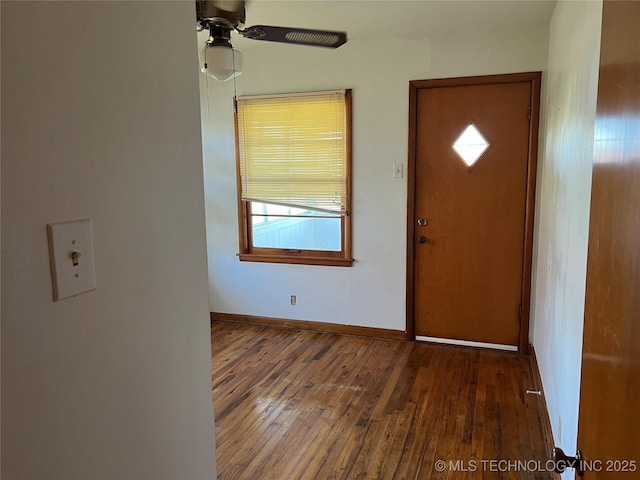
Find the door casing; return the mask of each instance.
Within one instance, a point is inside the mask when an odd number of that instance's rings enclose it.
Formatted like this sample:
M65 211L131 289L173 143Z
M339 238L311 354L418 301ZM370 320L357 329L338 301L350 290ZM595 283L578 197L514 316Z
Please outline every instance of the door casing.
M408 184L407 201L407 216L406 315L406 337L410 340L415 339L414 287L415 233L416 216L415 212L416 174L417 108L418 94L419 89L461 86L527 82L531 84L531 121L529 127L529 144L528 149L524 248L522 276L522 313L520 321L519 352L523 354L529 354L529 317L531 290L531 280L537 164L541 72L526 72L522 73L411 81L409 92L409 125L407 179Z

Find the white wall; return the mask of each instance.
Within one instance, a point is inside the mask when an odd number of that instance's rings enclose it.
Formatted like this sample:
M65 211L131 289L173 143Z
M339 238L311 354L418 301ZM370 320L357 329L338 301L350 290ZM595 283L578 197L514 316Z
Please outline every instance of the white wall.
M210 306L212 311L306 320L401 330L405 329L406 245L406 179L392 179L392 163L407 161L409 80L541 70L546 66L548 32L544 26L533 31L507 36L496 35L463 40L395 39L352 41L335 51L288 45L266 45L244 50L244 73L237 78L237 93L241 95L347 88L353 88L353 254L356 261L352 268L248 263L237 260L238 238L232 105L233 82L201 81L209 264ZM289 305L290 294L297 294L297 306Z
M215 477L214 433L210 377L210 354L202 166L193 2L139 2L2 2L2 473L5 479L209 480ZM53 303L45 224L86 217L93 219L97 291Z
M532 336L537 355L556 444L572 455L575 451L577 430L583 323L590 198L600 41L602 1L578 2L561 0L557 5L550 24L549 58L541 130L544 134L541 143L542 155L538 180L537 218L532 309Z

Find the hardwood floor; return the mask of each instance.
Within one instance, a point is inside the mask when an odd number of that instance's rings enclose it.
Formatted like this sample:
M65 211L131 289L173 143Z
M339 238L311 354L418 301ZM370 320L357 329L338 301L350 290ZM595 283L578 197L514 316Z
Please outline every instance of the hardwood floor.
M534 387L528 358L512 354L465 348L297 331L214 322L211 327L213 356L212 382L215 411L218 479L292 480L297 479L551 479L552 475L545 471L546 455L536 396L526 394L525 390ZM438 460L445 460L443 469Z

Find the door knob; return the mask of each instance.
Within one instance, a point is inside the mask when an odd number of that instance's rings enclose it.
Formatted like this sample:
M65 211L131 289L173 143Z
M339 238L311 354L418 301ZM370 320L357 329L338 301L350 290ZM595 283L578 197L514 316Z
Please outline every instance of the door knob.
M426 243L426 237L424 236L419 236L418 239L418 243L422 244Z
M428 222L425 218L419 218L417 221L418 225L421 226L425 226L429 223Z

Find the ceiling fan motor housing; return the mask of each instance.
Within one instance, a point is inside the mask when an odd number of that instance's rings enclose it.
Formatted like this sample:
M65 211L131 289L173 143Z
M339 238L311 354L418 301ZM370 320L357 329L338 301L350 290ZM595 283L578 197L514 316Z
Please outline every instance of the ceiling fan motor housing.
M231 28L242 28L246 22L245 3L243 0L196 0L196 12L197 20L202 28L210 28L211 25L224 26Z

